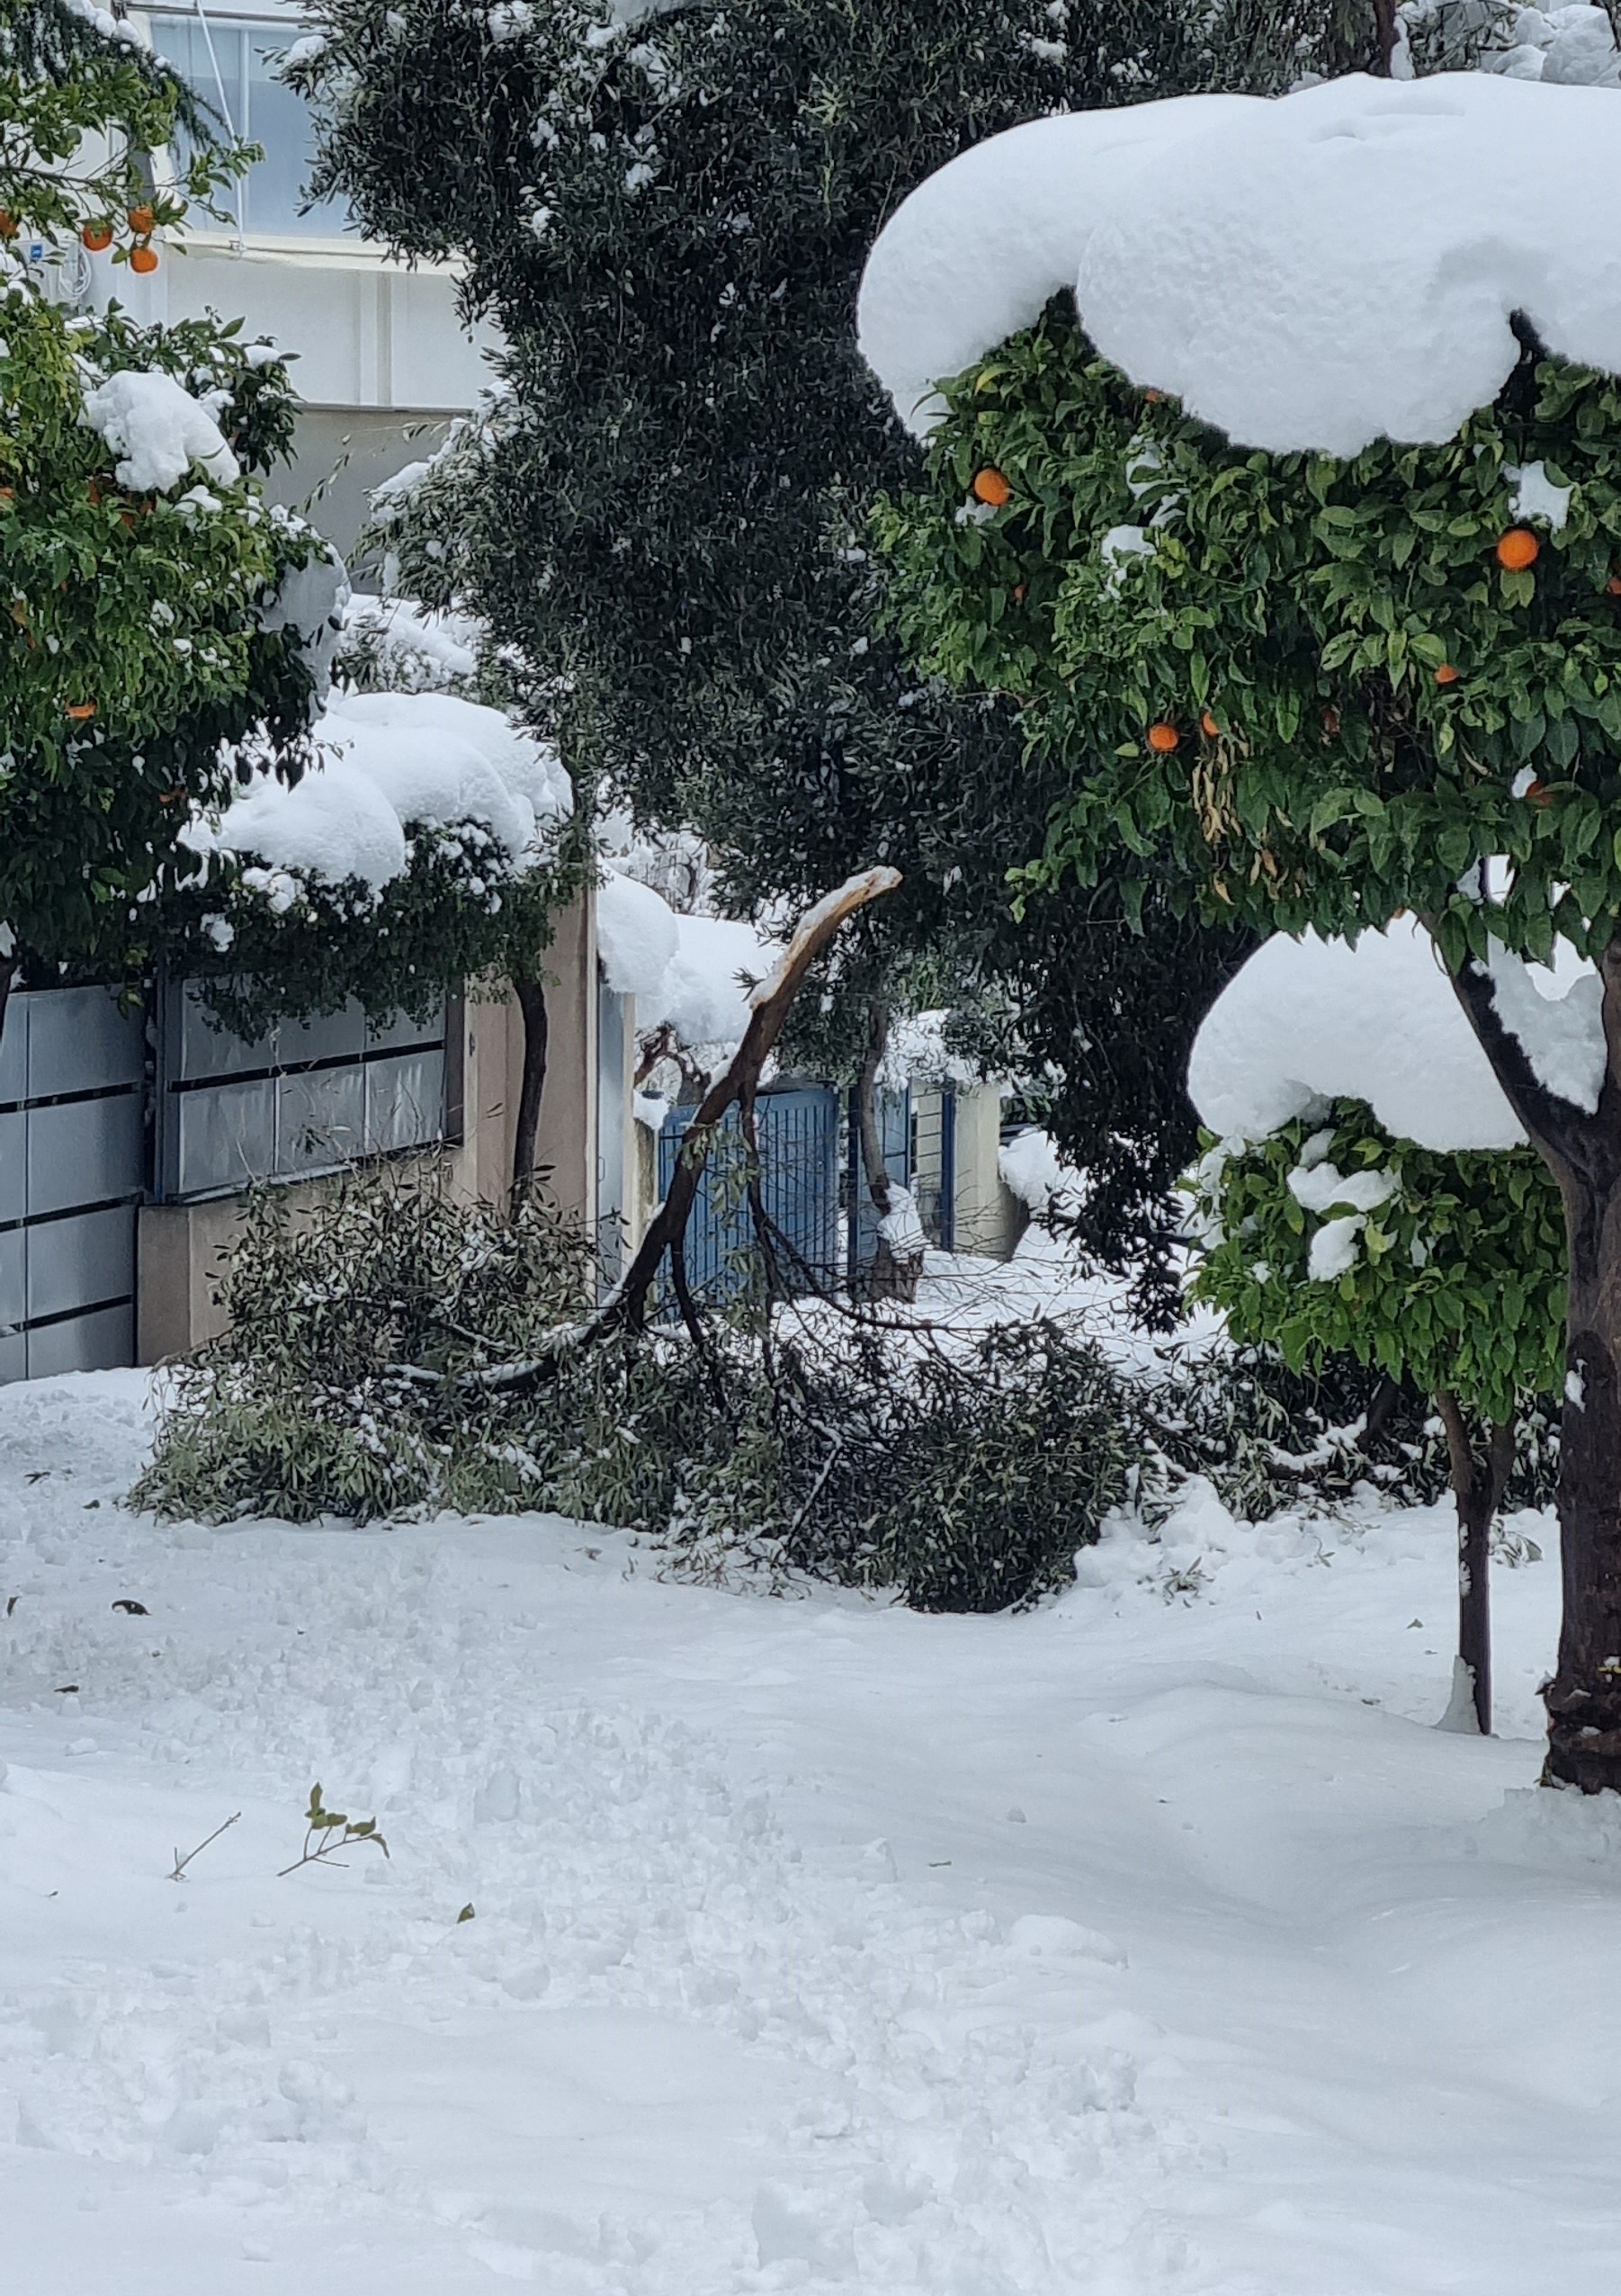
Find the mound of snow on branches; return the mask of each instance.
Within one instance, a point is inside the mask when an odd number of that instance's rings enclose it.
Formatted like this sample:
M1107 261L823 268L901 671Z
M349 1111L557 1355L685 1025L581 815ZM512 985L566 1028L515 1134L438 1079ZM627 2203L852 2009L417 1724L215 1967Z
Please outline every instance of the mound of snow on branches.
M1467 1021L1429 936L1409 918L1356 942L1278 935L1257 951L1218 998L1196 1036L1189 1062L1188 1091L1205 1124L1224 1138L1263 1139L1295 1117L1316 1118L1335 1098L1363 1100L1393 1135L1436 1151L1510 1148L1526 1139ZM1529 965L1493 942L1488 971L1500 1018L1521 1045L1544 1088L1591 1113L1605 1070L1601 986L1593 968L1560 943L1552 965Z
M196 464L205 475L228 485L240 478L240 467L211 413L167 372L125 370L115 373L85 394L83 418L120 458L114 470L120 484L137 492L166 492Z
M355 878L376 890L405 872L410 828L477 823L488 830L515 867L530 867L541 857L545 830L571 811L572 790L554 755L496 710L443 694L335 695L315 728L318 761L292 786L260 770L217 822L194 824L187 836L196 850L248 857L273 870L336 884Z
M770 974L781 952L756 926L746 921L678 913L653 888L609 866L597 892L597 943L608 987L636 999L636 1024L642 1032L670 1028L680 1044L695 1051L732 1046L740 1041L750 1018L750 988Z
M1365 1100L1392 1134L1434 1150L1510 1148L1524 1144L1523 1134L1474 1037L1428 934L1410 919L1398 919L1386 931L1366 933L1355 946L1307 933L1299 939L1279 935L1263 945L1222 992L1198 1033L1189 1061L1188 1092L1204 1122L1221 1136L1261 1140L1297 1117L1314 1118L1336 1098Z
M1464 71L1401 83L1354 76L1278 99L1195 97L1036 121L992 139L936 172L904 202L875 243L861 291L861 346L905 419L926 431L940 413L929 386L960 372L1035 318L1052 294L1073 288L1084 327L1101 353L1140 385L1179 396L1192 412L1248 446L1351 456L1379 437L1438 443L1495 395L1519 356L1510 319L1523 312L1550 351L1580 363L1621 372L1621 247L1608 221L1621 205L1621 121L1609 89Z

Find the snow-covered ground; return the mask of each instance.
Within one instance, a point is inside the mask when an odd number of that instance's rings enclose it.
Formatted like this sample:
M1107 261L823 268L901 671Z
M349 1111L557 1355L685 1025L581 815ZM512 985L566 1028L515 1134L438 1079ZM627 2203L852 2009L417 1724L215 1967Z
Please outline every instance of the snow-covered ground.
M1545 2296L1616 2284L1621 2254L1613 2137L1621 2094L1621 1823L1597 1806L1537 1794L1536 1677L1550 1655L1558 1589L1551 1526L1527 1519L1546 1557L1499 1572L1500 1740L1441 1735L1453 1618L1446 1510L1248 1531L1196 1493L1157 1548L1122 1530L1065 1599L1026 1617L930 1619L829 1592L784 1601L667 1583L652 1549L548 1519L358 1531L163 1529L119 1509L144 1439L139 1374L8 1388L0 1398L0 2209L7 2296L461 2296L515 2282L560 2296L712 2296L859 2290L912 2296ZM313 1779L335 1806L382 1820L391 1852L282 1879ZM238 1809L242 1817L175 1884L170 1862Z

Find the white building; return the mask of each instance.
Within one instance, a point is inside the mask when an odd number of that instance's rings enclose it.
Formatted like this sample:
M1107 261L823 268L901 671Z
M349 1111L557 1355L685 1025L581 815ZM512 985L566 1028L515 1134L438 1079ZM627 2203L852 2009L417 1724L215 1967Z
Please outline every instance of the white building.
M120 300L144 318L166 321L212 309L297 354L292 380L302 399L296 464L272 480L272 495L298 507L323 486L316 523L346 551L365 513L367 490L432 448L450 417L472 407L488 378L481 350L495 338L488 329L470 337L456 311L456 277L450 266L399 265L358 234L341 204L302 207L312 153L311 122L304 102L273 76L274 62L302 32L300 12L287 0L132 0L131 14L235 135L263 146L265 155L237 189L234 222L225 228L198 215L187 224L182 247L165 247L158 273L140 283L121 268L109 280Z

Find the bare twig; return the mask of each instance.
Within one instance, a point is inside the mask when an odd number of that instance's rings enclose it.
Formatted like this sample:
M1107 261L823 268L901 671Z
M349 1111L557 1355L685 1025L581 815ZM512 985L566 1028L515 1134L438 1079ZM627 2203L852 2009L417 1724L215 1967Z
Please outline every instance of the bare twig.
M176 1848L175 1854L175 1866L168 1878L176 1883L184 1879L184 1869L193 1859L239 1820L241 1814L239 1810L226 1820L192 1851L183 1858Z

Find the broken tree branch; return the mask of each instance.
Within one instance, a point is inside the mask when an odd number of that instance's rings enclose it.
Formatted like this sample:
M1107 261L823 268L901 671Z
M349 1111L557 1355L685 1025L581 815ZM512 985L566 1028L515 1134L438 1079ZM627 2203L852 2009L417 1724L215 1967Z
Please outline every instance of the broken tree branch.
M649 1302L660 1265L669 1254L674 1268L682 1266L681 1247L713 1139L731 1107L747 1099L751 1103L796 995L811 968L846 922L871 901L894 890L902 881L899 870L882 865L857 874L805 911L774 972L751 992L751 1018L731 1063L708 1090L684 1136L668 1190L620 1282L595 1312L548 1335L530 1360L454 1378L411 1366L398 1367L403 1376L418 1382L465 1385L484 1393L523 1393L554 1378L562 1362L619 1331L640 1332L647 1324Z

